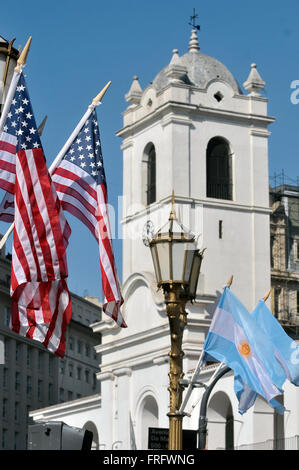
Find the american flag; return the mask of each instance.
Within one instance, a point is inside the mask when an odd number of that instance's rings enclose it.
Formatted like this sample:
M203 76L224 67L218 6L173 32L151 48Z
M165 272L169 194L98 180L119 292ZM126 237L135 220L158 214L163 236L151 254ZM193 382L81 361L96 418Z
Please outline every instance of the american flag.
M0 207L0 220L5 222L9 222L13 223L14 221L14 195L6 191L6 192L1 202Z
M8 222L13 223L14 221L14 194L9 193L11 192L6 191L0 204L0 221ZM38 128L38 135L41 136L44 128L47 117L46 115L45 117L41 123Z
M84 223L89 229L99 244L100 262L104 300L103 305L103 311L112 318L121 327L127 326L121 314L120 308L123 302L117 275L113 251L107 202L107 188L96 111L94 109L65 154L63 159L53 174L52 178L63 208L68 211Z
M66 282L67 272L66 249L71 230L65 218L56 192L48 172L44 155L23 74L21 73L11 105L4 124L3 131L0 136L0 187L14 195L14 203L15 209L11 277L11 288L12 306L11 329L19 334L39 341L50 351L62 357L65 353L65 331L71 317L71 301Z

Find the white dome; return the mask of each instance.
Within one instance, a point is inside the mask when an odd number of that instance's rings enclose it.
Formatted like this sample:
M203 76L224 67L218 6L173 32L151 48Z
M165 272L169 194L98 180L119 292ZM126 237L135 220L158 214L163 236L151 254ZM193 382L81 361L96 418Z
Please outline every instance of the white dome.
M203 88L205 87L207 83L214 79L222 80L229 84L237 94L242 94L242 91L238 83L226 66L216 59L200 52L199 51L198 42L196 46L197 39L194 38L195 33L193 30L189 46L189 52L179 58L180 66L185 67L185 73L179 78L185 83ZM153 85L157 90L161 90L169 84L171 80L170 76L167 73L169 66L168 65L160 71L153 81Z

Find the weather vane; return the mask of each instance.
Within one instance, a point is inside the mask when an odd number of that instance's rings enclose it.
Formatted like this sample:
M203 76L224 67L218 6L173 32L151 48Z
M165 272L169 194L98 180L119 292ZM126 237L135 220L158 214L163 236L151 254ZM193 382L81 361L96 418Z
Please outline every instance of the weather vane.
M195 29L200 30L200 25L196 25L196 18L198 18L198 14L196 14L195 9L194 7L193 10L193 14L194 15L190 16L190 20L189 25L190 25Z

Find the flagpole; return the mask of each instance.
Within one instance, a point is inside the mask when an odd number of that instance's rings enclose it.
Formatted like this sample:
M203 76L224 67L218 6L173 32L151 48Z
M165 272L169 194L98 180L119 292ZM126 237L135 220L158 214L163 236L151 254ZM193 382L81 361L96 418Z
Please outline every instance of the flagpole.
M85 113L68 139L52 163L49 168L49 173L52 174L59 165L65 154L68 149L75 139L79 133L82 127L90 116L96 106L98 106L101 102L101 100L105 94L111 83L111 80L106 85L101 91L92 101Z
M10 85L6 99L4 105L0 120L0 132L2 132L3 126L10 108L11 104L16 88L19 78L23 68L25 67L27 58L29 51L32 39L32 37L30 36L25 46L18 59Z
M18 59L10 85L6 99L4 105L0 120L0 133L2 132L4 124L6 120L12 101L21 72L22 74L22 69L25 67L27 58L32 40L32 36L30 36L25 46ZM6 233L2 238L0 242L0 249L2 249L12 231L13 231L14 223L9 228Z
M213 374L205 387L206 388L210 387L209 386L212 382L214 378L220 370L225 363L223 362L221 362L215 370ZM198 403L201 399L201 396L200 398L196 400L196 401L192 406L188 413L185 413L189 416L191 416L191 414Z
M181 414L183 413L186 405L189 399L194 387L195 381L200 371L202 364L204 354L204 350L203 349L198 360L198 362L189 385L183 401L178 413ZM230 287L232 283L233 279L233 275L231 275L227 283L227 287L231 288Z
M50 166L48 170L50 175L54 172L59 165L65 154L68 149L79 133L82 127L90 116L96 106L100 104L103 97L111 84L111 81L109 81L96 97L92 101L85 113L72 133ZM8 230L2 238L0 242L0 250L1 250L12 232L14 227L14 223L12 223ZM16 88L17 80L12 93L11 94L9 89L8 98L10 94L11 96L9 106L7 106L6 115L8 111ZM2 123L3 112L0 123L0 132L1 130L1 123L3 127L5 120L4 118ZM25 63L29 48L29 46L25 58ZM19 66L22 66L20 62ZM15 70L18 68L16 66ZM19 59L21 59L21 55ZM8 99L6 101L7 104Z

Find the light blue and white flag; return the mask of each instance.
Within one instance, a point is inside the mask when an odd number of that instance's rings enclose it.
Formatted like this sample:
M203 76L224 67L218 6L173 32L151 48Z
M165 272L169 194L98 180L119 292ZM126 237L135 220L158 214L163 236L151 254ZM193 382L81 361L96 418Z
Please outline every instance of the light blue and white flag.
M261 328L264 333L266 333L272 343L273 343L276 357L282 366L290 382L299 387L299 347L295 341L290 337L289 337L280 324L265 304L264 300L260 300L252 315L256 322L259 328Z
M274 348L275 356L282 366L289 381L299 387L299 347L295 341L288 336L280 324L268 308L264 300L261 299L252 314L253 319L256 321L257 327L262 329L272 343ZM239 377L238 382L239 394L240 398L239 402L242 406L243 412L250 408L254 404L257 394L252 390L247 390L246 385L242 388L242 382ZM276 410L279 413L283 412L283 407L275 399L271 404Z
M273 402L274 397L282 394L282 386L286 378L286 374L283 368L276 358L274 347L265 333L257 325L254 317L252 317L237 297L226 287L221 297L213 318L204 346L205 356L212 356L217 360L226 364L234 371L235 381L235 390L239 403L239 410L241 414L249 408L244 409L243 403L252 405L253 396L248 392L248 397L243 393L252 391L262 396L272 406L279 402Z

